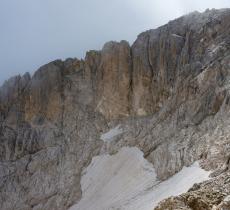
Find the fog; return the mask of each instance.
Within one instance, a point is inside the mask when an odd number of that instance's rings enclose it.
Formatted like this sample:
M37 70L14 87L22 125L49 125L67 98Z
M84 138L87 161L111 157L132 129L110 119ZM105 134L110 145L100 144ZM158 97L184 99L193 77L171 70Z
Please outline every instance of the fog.
M110 40L127 40L132 44L138 34L145 30L155 28L168 22L168 21L195 10L203 12L206 8L219 8L230 7L230 1L228 0L162 0L117 0L115 1L107 0L40 0L36 1L26 0L0 0L0 24L1 28L0 39L0 84L5 80L11 76L28 71L32 73L40 66L50 61L57 59L64 59L70 57L84 58L85 52L91 49L101 49L104 43Z

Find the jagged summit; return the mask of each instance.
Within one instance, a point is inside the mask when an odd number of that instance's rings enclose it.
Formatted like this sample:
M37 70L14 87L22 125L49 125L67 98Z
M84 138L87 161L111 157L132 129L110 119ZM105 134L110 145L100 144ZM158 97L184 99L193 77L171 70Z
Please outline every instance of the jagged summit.
M200 24L205 24L203 23L208 22L214 19L218 19L218 16L220 19L220 16L228 15L230 8L224 8L222 9L208 9L204 11L206 12L199 12L197 11L191 12L186 15L180 17L174 20L169 21L169 23L155 29L151 29L141 33L137 36L139 37L146 33L150 33L161 28L175 23L176 25L181 24L182 21L183 23L183 25L193 25L196 27ZM74 59L79 59L77 58L68 58L64 60L64 61L60 59L55 61L50 62L50 63L58 61L62 61L63 62ZM88 53L97 53L101 51L99 50L88 50L90 51L86 52L86 57ZM108 42L104 44L103 48L110 43L120 43L116 41L108 41ZM126 40L122 40L120 41L131 45ZM22 75L18 75L16 76L20 76ZM11 77L14 78L15 76ZM25 73L28 74L28 72Z
M214 179L195 188L184 197L175 198L174 203L167 201L159 208L163 209L167 206L180 204L184 208L192 198L197 210L205 201L207 209L220 205L225 205L225 200L229 192L229 181L223 177L229 177L229 152L230 80L230 8L221 10L208 10L203 13L195 12L179 18L161 27L140 34L131 47L127 41L106 43L102 50L87 52L85 59L76 59L56 60L39 68L32 77L28 74L17 76L7 81L0 89L0 209L7 210L19 209L28 210L66 210L75 203L82 199L82 189L80 183L87 168L95 155L99 159L110 153L111 159L125 147L133 147L143 153L144 162L151 163L157 178L160 182L174 175L185 166L190 166L197 160L203 168L212 172ZM118 129L119 133L109 141L105 141L100 137L110 129ZM209 200L210 194L215 198L213 203Z

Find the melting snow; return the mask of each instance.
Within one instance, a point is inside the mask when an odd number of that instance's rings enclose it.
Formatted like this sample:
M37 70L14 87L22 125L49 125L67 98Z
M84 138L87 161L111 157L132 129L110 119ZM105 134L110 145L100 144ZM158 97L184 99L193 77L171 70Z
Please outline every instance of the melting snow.
M105 133L101 135L101 139L104 141L109 141L113 140L114 137L124 132L122 130L120 127L120 125L119 125L117 126L106 133Z
M210 172L208 172L200 168L198 162L195 162L194 164L189 167L185 167L179 172L167 180L160 183L156 186L155 186L151 189L144 195L140 196L132 202L131 202L129 206L128 206L122 209L126 210L130 210L132 209L139 210L151 210L162 200L171 196L174 196L179 195L188 191L193 185L193 184L201 182L206 180L209 179Z
M200 168L197 162L189 167L185 167L179 172L164 182L160 182L157 180L155 171L152 164L143 158L143 154L139 149L124 147L116 155L103 155L94 157L91 163L86 170L85 170L81 180L82 198L79 202L68 210L141 210L152 210L158 202L170 196L178 195L187 191L195 183L207 180L210 173Z
M184 37L177 34L170 34L174 37L180 38L184 38Z

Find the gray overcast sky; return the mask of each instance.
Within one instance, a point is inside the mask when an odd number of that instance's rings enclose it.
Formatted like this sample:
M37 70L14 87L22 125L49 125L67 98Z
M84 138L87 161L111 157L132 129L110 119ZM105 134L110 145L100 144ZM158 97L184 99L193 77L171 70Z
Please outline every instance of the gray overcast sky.
M221 8L230 7L230 0L0 0L0 84L10 76L28 71L33 72L40 66L48 62L59 58L63 59L69 57L73 57L84 58L85 52L91 49L100 49L106 41L113 40L119 41L122 39L128 40L131 44L139 33L148 29L155 28L169 21L194 10L203 11L207 8Z

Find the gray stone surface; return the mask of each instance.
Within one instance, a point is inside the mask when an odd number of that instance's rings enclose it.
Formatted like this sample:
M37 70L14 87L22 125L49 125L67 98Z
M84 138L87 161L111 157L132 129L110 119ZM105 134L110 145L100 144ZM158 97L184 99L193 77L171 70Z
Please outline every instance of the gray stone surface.
M0 209L7 210L64 210L81 198L80 178L83 169L89 165L93 156L104 153L116 153L122 146L137 146L143 151L145 156L155 167L158 178L164 180L177 172L185 165L189 165L200 158L203 168L215 170L213 175L217 181L217 185L223 181L224 174L228 177L230 149L229 117L230 113L230 9L208 10L204 13L195 12L177 19L157 29L147 31L139 35L137 39L131 47L126 41L106 43L101 51L88 51L85 60L71 59L64 61L57 60L40 68L32 77L28 74L9 79L0 89ZM118 124L124 131L110 142L104 142L100 139L100 135ZM218 205L227 205L223 195Z

